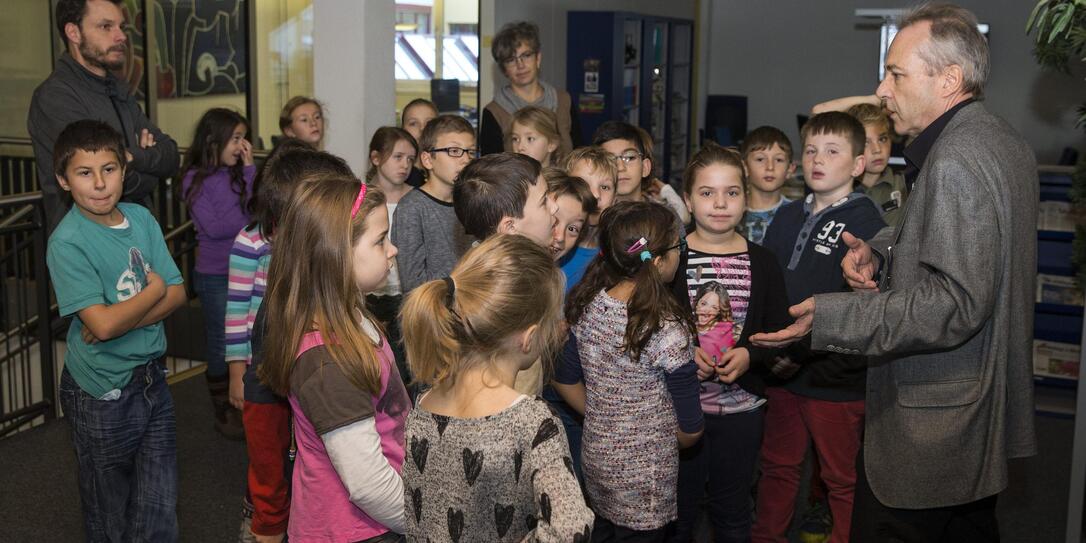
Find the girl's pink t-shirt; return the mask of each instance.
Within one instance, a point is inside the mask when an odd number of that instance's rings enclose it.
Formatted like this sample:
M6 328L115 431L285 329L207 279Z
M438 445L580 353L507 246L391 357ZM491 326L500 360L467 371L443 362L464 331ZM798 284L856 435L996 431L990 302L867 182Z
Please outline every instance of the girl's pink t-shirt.
M348 492L335 469L314 426L302 411L298 398L292 393L289 398L293 414L295 437L298 453L292 476L292 494L288 538L293 541L354 542L374 537L389 531L387 527L372 519L352 503ZM380 436L382 452L393 469L400 473L405 454L404 427L410 405L393 356L386 339L382 335L381 346L377 353L381 366L381 385L379 394L371 397L376 428ZM306 351L325 344L318 331L304 335L297 357L301 357Z

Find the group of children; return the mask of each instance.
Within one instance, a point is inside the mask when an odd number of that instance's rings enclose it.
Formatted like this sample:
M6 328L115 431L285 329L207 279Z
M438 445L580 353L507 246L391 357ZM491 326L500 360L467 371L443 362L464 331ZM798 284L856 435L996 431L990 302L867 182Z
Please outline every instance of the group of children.
M789 138L770 126L751 131L738 151L707 143L687 164L679 191L653 177L651 139L642 129L614 120L599 126L591 145L560 154L554 112L531 107L515 112L509 139L515 152L478 156L472 125L417 99L404 108L401 126L378 129L369 145L370 169L360 181L342 159L321 151L323 112L318 101L300 96L283 108L281 141L257 170L243 117L217 108L202 117L185 163L181 192L196 227L199 244L194 285L208 327L208 380L220 432L245 436L250 457L244 536L263 541L517 541L690 541L703 509L719 541L784 541L792 521L804 457L813 441L817 481L834 521L830 541L847 541L863 415L864 359L804 350L759 348L748 338L790 325L788 306L816 293L847 290L839 270L848 238L869 239L903 207L905 194L886 167L888 120L878 109L816 114L803 129L801 153L807 197L789 202L781 190L795 170ZM80 460L80 486L88 534L115 539L176 540L176 451L172 401L164 382L162 320L187 299L154 217L138 206L119 204L125 162L121 138L103 123L82 120L68 127L56 143L55 175L76 204L49 240L48 261L62 315L74 316L60 392ZM122 418L124 427L100 428Z

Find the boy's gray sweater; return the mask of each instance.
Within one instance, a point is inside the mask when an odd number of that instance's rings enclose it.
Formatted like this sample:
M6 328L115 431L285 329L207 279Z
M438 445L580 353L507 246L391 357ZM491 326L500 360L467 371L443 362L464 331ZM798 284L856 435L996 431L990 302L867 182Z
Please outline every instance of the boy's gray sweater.
M397 263L402 292L406 296L411 290L428 281L448 276L467 246L466 234L456 217L452 203L438 200L421 188L409 191L399 202L393 220L391 239L398 250Z

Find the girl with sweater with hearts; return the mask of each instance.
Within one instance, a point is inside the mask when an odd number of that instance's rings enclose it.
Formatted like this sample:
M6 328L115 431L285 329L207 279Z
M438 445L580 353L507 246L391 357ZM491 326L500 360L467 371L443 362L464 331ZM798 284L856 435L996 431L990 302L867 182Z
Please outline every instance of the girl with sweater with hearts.
M549 361L564 335L559 324L563 277L547 251L522 235L495 235L470 250L446 279L427 282L409 293L402 312L404 338L412 373L420 383L432 387L420 397L406 424L407 457L403 467L407 538L411 541L588 541L595 516L586 505L574 472L561 421L550 411L545 400L522 395L513 388L517 372L538 360Z

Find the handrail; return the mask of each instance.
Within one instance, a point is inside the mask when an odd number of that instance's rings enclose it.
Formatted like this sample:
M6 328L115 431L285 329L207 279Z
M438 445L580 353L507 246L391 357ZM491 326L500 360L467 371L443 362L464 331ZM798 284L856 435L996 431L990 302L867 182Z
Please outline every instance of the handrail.
M0 223L0 229L4 229L21 220L34 210L33 202L40 200L42 196L40 191L18 194L0 197L0 207L7 207L27 203L23 207L16 211L10 216L3 219Z
M34 191L29 192L0 196L0 207L4 207L12 205L32 203L42 199L42 195L41 191Z
M194 222L190 219L168 232L164 234L164 241L168 242L179 236L189 230L194 229ZM175 257L179 255L170 255Z
M0 145L7 145L25 147L29 147L32 154L32 140L29 138L24 138L4 137L0 136ZM253 154L254 158L267 158L267 155L270 154L271 149L254 149ZM178 148L179 155L183 156L188 151L189 147L183 147L179 145Z
M33 211L34 207L32 204L27 204L2 221L0 221L0 230L8 227L20 220Z
M0 207L7 207L24 203L32 203L41 199L43 194L39 191L25 193L5 196L0 196ZM165 241L170 241L178 237L194 227L194 222L190 219L164 234ZM10 226L34 209L32 205L28 205L16 211L12 216L6 218L0 222L0 228Z

